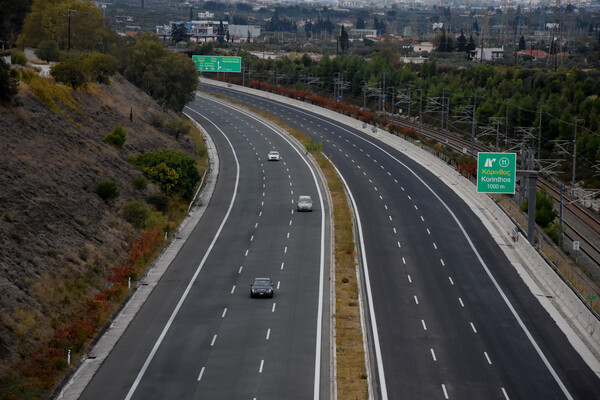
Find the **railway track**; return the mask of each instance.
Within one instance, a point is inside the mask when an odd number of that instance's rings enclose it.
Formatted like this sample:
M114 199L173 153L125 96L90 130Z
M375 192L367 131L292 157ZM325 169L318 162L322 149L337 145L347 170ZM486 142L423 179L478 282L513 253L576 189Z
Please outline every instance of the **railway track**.
M596 216L583 207L577 204L577 200L563 194L563 212L566 211L574 218L576 222L569 223L563 219L563 235L572 242L576 241L580 241L580 251L586 255L599 269L600 266L600 222ZM459 136L451 133L447 134L442 131L423 124L420 130L418 122L396 117L390 119L398 125L411 128L418 132L420 131L422 136L432 139L444 144L453 150L462 153L467 154L471 154L471 140ZM537 183L538 188L545 188L546 192L551 195L557 205L560 204L560 189L544 179L538 176ZM473 144L473 156L479 152L490 152L495 150L480 142L476 141Z

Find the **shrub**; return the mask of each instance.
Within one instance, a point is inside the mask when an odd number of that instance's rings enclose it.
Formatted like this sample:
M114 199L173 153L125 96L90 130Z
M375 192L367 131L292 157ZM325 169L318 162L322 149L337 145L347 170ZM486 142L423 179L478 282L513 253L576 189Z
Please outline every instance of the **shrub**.
M554 203L552 197L548 194L544 188L540 189L542 190L536 192L536 200L535 221L537 225L544 229L550 226L556 217L558 213L553 207ZM521 210L526 213L528 209L528 197L521 206Z
M120 193L116 182L111 180L105 180L98 183L95 190L98 195L104 200L107 200L119 197Z
M69 85L74 90L86 84L88 80L84 68L85 57L82 55L73 55L63 60L58 64L51 68L50 74L52 75L57 82L63 83Z
M175 137L177 141L181 136L189 134L191 128L189 124L185 120L179 119L175 119L168 122L165 126L167 133Z
M110 77L116 73L118 69L118 63L116 59L109 55L94 52L87 57L85 61L85 67L93 80L101 84L110 84Z
M164 194L162 193L157 193L147 199L147 202L152 205L159 211L164 213L168 212L168 211L170 207L170 198Z
M138 168L153 182L158 185L165 194L170 195L179 194L189 201L193 197L196 185L200 180L200 176L195 164L195 160L183 152L174 150L164 150L151 153L147 153L131 159L131 162Z
M323 146L322 142L318 142L310 141L309 142L305 144L305 147L308 151L313 152L321 152L322 150L322 146Z
M132 179L132 184L134 188L141 191L147 187L147 182L146 178L142 176L139 176Z
M13 49L14 50L9 50L8 52L11 56L12 60L12 64L16 64L24 66L27 65L28 61L27 57L24 53Z
M104 139L104 142L108 144L116 147L120 149L122 148L126 140L126 132L121 125L117 125Z
M0 61L0 103L7 103L17 94L18 90L18 81L12 76L8 65L1 60Z
M138 201L132 201L127 203L122 207L121 211L125 220L133 224L136 228L141 229L145 227L146 221L150 215L150 211L148 207L142 202Z
M150 230L157 229L163 231L168 225L169 221L168 217L157 211L158 212L151 212L146 221L145 225L145 229Z
M47 62L54 61L58 61L60 57L60 52L59 47L57 42L53 40L43 40L38 46L34 53L40 59Z

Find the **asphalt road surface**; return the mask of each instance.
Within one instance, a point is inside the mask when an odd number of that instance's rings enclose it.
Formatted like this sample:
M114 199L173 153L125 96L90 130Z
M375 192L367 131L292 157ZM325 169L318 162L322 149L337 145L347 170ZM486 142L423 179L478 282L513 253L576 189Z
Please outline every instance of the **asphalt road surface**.
M329 299L323 296L329 292L329 213L327 199L312 167L285 136L281 136L255 118L200 96L185 109L186 113L199 122L213 139L219 155L220 169L216 186L206 212L173 262L83 393L81 399L305 399L329 396ZM250 298L250 285L255 277L270 277L274 284L274 298ZM315 205L312 212L297 213L295 201L300 194L311 196ZM269 150L278 150L282 157L281 161L266 161Z
M456 194L429 171L397 150L361 132L322 115L296 108L286 100L279 102L225 88L202 84L204 90L218 92L276 116L292 127L301 130L323 144L323 150L333 161L346 181L356 205L361 226L366 273L370 282L375 326L372 335L376 350L378 386L376 390L379 398L402 399L600 399L600 381L570 344L567 338L529 290L482 223Z

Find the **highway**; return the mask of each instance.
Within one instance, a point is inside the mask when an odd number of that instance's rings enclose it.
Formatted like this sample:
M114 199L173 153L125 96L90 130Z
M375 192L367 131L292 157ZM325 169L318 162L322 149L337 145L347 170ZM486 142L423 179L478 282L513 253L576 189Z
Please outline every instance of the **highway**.
M203 83L201 89L223 94L274 115L293 128L301 130L323 144L323 152L331 158L346 182L355 204L360 225L364 272L370 284L374 328L370 335L375 344L377 396L384 399L583 399L600 398L600 381L570 344L566 337L524 283L483 224L456 193L431 173L398 150L358 130L347 127L334 119L293 106L287 99L282 102Z
M285 135L281 135L254 117L200 96L184 110L209 133L218 152L220 168L214 192L206 211L180 251L112 351L85 389L80 399L283 399L329 398L330 390L329 296L330 230L330 214L326 191L313 167ZM270 277L274 285L274 298L250 298L250 285L256 277ZM311 195L314 203L313 212L296 212L296 198L300 195ZM269 150L278 150L282 157L281 161L266 161Z

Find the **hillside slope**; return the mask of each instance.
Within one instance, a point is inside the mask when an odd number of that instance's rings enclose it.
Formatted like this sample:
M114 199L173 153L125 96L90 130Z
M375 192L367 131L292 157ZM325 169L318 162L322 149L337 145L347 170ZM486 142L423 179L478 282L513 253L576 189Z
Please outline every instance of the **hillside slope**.
M187 136L178 140L164 132L157 121L172 119L153 100L121 77L113 77L111 85L90 85L86 92L74 92L75 110L59 104L61 111L52 110L34 94L32 89L22 82L16 102L10 107L0 107L0 377L41 343L50 339L54 329L69 318L71 312L79 309L83 300L106 285L104 278L113 266L124 258L132 240L139 234L119 213L120 206L131 200L143 200L159 190L151 183L143 190L134 189L132 179L142 175L128 161L129 157L156 150L167 149L183 150L195 158L197 151L193 141ZM117 181L121 196L106 203L95 192L96 183L108 179ZM126 142L122 150L106 145L102 140L119 123L127 132Z

